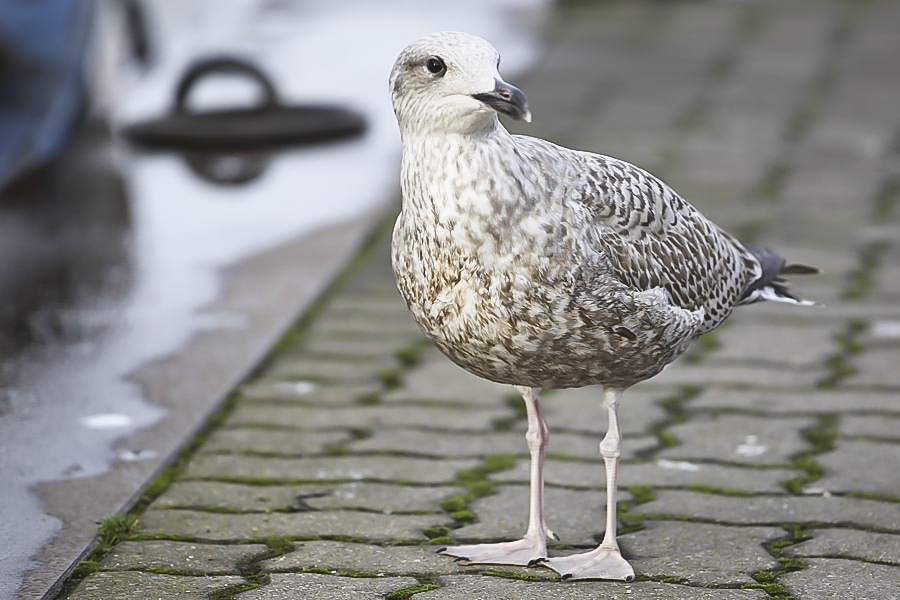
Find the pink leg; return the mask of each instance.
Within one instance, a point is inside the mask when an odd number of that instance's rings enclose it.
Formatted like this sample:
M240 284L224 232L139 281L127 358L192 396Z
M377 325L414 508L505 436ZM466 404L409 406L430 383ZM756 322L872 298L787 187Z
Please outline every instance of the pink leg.
M540 563L560 573L564 580L577 579L609 579L629 581L634 580L634 572L631 566L621 555L616 539L617 515L616 509L617 471L618 460L621 452L621 436L619 432L617 418L617 406L623 390L614 388L604 388L604 396L608 409L609 423L608 432L600 444L600 451L603 456L606 470L607 500L606 528L603 540L599 547L592 551L563 557L551 558Z
M547 556L547 542L548 536L558 539L555 534L546 527L543 510L543 466L548 438L548 429L540 411L539 390L532 388L518 388L525 401L528 425L526 436L531 457L529 519L527 531L522 539L510 542L454 546L441 549L439 553L457 557L457 561L464 565L473 564L497 564L527 566L535 564Z

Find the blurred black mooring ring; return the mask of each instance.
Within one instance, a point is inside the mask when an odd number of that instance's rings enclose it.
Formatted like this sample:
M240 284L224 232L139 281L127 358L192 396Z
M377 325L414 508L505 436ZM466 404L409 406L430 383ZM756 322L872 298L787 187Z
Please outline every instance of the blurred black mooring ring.
M365 119L358 113L341 107L328 105L306 105L288 106L281 103L271 80L257 67L244 59L220 56L200 60L192 64L186 71L176 89L173 111L165 117L128 126L123 129L123 134L135 144L150 148L164 149L255 150L333 140L359 135L365 130ZM193 111L188 108L189 95L199 80L211 74L236 74L250 78L258 84L262 92L261 103L252 107L203 111Z

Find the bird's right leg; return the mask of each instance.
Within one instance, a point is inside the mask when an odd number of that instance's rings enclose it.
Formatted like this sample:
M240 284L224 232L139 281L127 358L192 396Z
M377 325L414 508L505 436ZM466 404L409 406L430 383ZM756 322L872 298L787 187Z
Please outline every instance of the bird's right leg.
M548 429L540 411L538 388L518 388L525 402L528 426L526 437L529 446L531 463L529 513L529 525L523 538L512 542L477 544L442 548L439 553L457 557L456 561L463 565L474 564L496 564L526 566L534 565L547 557L547 537L559 538L545 525L543 505L543 466L548 439Z

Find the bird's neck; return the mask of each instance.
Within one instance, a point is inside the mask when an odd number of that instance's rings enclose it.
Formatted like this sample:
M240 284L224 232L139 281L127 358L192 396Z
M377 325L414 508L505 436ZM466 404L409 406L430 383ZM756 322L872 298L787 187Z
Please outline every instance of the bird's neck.
M515 146L515 139L499 122L496 117L492 117L487 127L471 132L459 133L410 131L403 134L403 150L401 176L401 186L403 194L403 210L424 217L430 216L443 220L452 218L461 211L467 211L490 195L490 191L497 183L496 178L505 172L504 165L511 163L505 159Z

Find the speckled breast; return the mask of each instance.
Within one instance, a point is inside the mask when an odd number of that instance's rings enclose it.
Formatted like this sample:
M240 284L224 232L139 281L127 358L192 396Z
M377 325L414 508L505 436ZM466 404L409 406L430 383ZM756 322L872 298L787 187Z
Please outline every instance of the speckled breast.
M394 230L392 260L399 291L421 328L440 350L461 367L479 376L496 382L522 386L556 388L577 387L594 384L629 385L657 374L678 351L669 344L656 343L651 331L638 340L614 333L618 322L612 314L605 322L602 313L572 310L572 292L568 290L538 285L514 285L516 280L526 281L509 270L502 272L486 270L449 244L442 245L419 229L405 226L401 216Z

